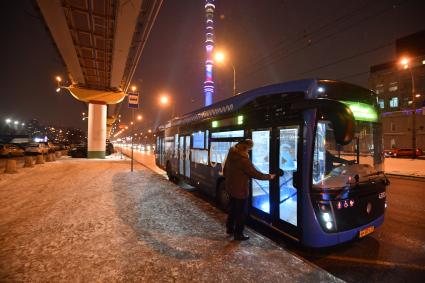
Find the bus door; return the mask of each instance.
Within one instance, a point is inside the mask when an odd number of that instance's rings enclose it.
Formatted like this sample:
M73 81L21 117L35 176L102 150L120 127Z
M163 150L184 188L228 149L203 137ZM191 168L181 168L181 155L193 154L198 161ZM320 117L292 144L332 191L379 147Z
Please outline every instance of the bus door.
M297 184L301 183L298 181L299 175L300 163L299 157L302 156L300 151L302 147L301 140L299 137L300 131L299 123L290 125L274 128L272 136L273 141L271 151L274 154L273 163L270 170L274 173L278 173L279 169L283 171L283 176L277 175L275 180L271 181L271 193L273 212L272 210L273 225L294 236L298 235L299 212L298 214L299 198L300 194L298 193Z
M185 156L184 154L185 162L185 173L184 175L188 178L190 178L190 150L191 144L190 146L191 140L191 136L189 135L190 136L185 136Z
M270 193L270 186L271 182L267 180L266 181L260 180L252 179L251 184L251 196L250 200L251 212L254 216L260 217L263 220L270 223L271 219L270 213L271 213L270 207L272 199ZM256 169L264 173L269 173L270 169L270 141L271 129L262 129L260 130L252 130L251 137L254 143L254 146L251 155L252 162Z
M184 136L180 136L179 139L178 147L179 147L178 153L179 165L179 173L180 175L184 175L184 142L185 138Z

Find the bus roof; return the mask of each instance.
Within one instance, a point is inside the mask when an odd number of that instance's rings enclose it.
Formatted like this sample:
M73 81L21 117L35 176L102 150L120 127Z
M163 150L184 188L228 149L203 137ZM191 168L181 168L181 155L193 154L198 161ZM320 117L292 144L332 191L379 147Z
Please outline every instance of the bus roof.
M299 93L303 92L305 95L305 99L324 98L339 100L354 100L367 103L376 104L376 98L372 91L359 86L340 81L317 79L305 79L264 86L238 94L238 95L218 102L186 114L181 117L176 117L160 128L165 128L182 125L214 117L221 114L229 114L237 111L247 104L253 101L257 98L265 95L283 93Z

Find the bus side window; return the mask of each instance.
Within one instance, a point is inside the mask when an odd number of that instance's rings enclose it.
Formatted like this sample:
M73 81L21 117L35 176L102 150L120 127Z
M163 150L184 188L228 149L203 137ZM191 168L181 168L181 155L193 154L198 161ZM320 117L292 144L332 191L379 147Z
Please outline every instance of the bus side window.
M237 142L231 142L227 141L219 142L213 141L215 142L211 142L210 155L210 162L212 167L215 167L217 163L221 164L222 162L223 164L227 156L228 152L230 148L231 147L237 144Z

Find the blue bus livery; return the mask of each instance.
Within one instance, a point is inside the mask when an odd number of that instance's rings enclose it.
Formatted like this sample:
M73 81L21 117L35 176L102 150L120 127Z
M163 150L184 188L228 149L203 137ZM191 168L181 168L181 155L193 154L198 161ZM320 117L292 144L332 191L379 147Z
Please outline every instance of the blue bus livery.
M165 170L171 181L180 179L204 191L216 199L219 206L226 207L228 200L224 187L222 170L229 148L242 139L251 138L255 144L251 154L252 163L262 172L279 174L279 178L269 181L252 180L250 187L249 216L308 246L315 247L325 247L335 245L368 235L383 223L386 204L386 189L388 181L383 172L382 131L378 113L376 95L367 89L340 81L310 79L277 84L254 89L169 121L158 129L155 157L157 165Z

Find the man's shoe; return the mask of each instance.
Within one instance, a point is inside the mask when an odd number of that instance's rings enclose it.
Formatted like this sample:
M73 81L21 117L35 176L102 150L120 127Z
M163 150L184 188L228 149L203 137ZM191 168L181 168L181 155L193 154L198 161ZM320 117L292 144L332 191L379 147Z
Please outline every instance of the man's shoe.
M249 238L250 237L245 235L241 234L240 235L236 235L234 236L234 240L239 241L245 241L249 239Z

